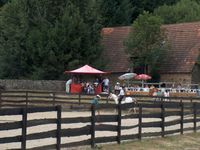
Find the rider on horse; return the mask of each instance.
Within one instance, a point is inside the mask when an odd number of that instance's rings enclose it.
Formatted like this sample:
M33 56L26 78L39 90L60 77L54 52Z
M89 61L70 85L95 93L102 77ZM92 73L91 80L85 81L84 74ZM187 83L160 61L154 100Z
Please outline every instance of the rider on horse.
M120 87L120 92L118 96L118 101L120 104L122 100L125 96L125 86L121 86L123 87Z

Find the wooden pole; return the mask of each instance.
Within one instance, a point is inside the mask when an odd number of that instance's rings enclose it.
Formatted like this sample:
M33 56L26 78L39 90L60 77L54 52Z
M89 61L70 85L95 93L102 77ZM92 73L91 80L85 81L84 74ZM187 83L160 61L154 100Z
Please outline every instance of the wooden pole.
M182 101L181 102L180 104L181 108L181 117L180 128L181 130L180 131L182 135L183 133L183 128L184 114L184 105Z
M0 109L2 106L2 93L0 89Z
M162 123L162 127L161 125L162 133L162 137L166 136L165 135L165 107L163 102L161 105L161 113L162 119L161 117L162 121L161 119Z
M28 91L26 91L26 109L28 106Z
M108 105L108 95L106 98L106 102Z
M117 135L117 143L120 144L121 142L121 105L119 102L118 107L118 122Z
M27 108L22 108L22 132L21 145L21 149L24 150L26 149L26 141L27 127Z
M95 146L95 121L96 123L95 109L96 109L94 103L91 108L91 148L94 148Z
M59 150L60 150L61 138L61 113L62 111L61 108L62 110L61 106L56 106L57 114L57 134L56 132L57 136L56 134L57 140L56 149Z
M53 92L53 106L55 106L55 92Z
M139 113L138 120L139 118L138 123L138 139L141 140L142 136L142 107L143 106L139 105Z
M78 96L79 104L80 106L81 103L81 94L80 92Z
M195 133L197 128L196 125L197 119L196 121L197 115L197 108L196 103L197 102L193 103L193 114L194 112L193 117L194 117L193 120L194 127L194 131Z

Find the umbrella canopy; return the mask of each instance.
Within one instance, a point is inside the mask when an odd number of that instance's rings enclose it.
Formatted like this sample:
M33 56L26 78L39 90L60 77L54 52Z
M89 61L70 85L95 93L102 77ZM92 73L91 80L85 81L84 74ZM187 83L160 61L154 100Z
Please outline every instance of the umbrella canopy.
M142 80L142 87L144 87L144 80L148 80L152 78L152 77L146 74L140 74L134 77L136 78L134 79L138 80Z
M136 76L138 75L135 73L126 73L118 77L119 80L127 80L132 79Z
M86 65L82 67L71 71L66 71L63 73L68 74L108 74L108 72L104 72L100 70L94 68L88 65Z
M147 80L151 79L151 76L150 76L146 74L140 74L136 76L135 75L135 79L140 80Z

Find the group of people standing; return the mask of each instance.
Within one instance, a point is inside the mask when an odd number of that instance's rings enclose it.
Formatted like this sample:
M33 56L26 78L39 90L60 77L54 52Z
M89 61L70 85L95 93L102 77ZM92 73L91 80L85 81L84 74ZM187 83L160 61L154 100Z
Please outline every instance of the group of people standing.
M66 93L70 93L73 85L74 88L80 87L78 88L82 90L79 90L77 91L83 93L88 94L94 94L104 92L109 93L110 87L110 82L108 78L109 77L103 77L105 78L99 77L98 77L93 81L85 79L85 80L75 77L72 78L67 81L66 82Z

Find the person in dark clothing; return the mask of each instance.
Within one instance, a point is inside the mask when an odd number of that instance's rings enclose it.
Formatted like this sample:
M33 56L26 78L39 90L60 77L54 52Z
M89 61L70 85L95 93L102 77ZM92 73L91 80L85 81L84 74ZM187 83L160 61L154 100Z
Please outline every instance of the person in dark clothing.
M92 101L91 100L91 104L95 105L95 106L97 110L99 116L100 114L100 112L98 108L99 106L99 101L101 98L101 96L100 95L96 95Z

